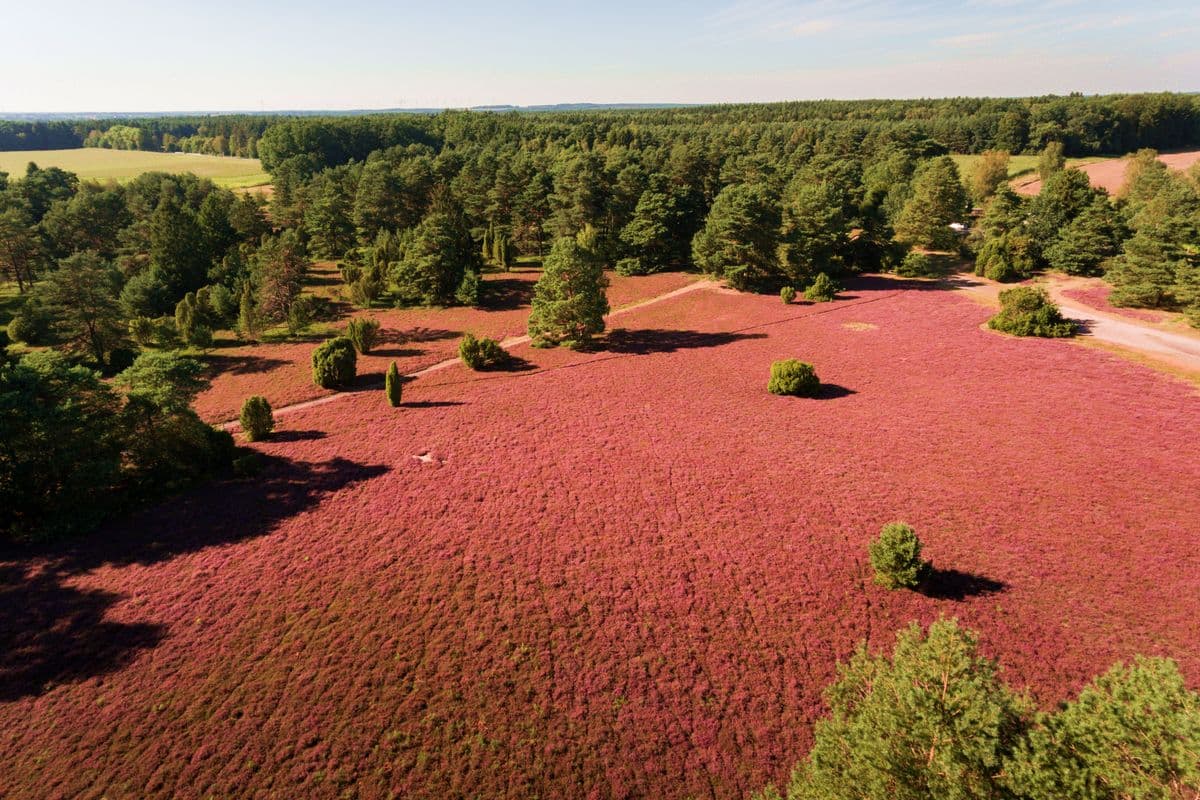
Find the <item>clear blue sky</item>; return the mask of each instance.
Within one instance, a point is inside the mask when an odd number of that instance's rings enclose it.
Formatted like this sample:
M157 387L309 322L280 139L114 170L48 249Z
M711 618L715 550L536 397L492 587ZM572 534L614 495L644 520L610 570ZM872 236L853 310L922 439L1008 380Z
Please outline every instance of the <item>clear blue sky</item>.
M1200 4L1194 0L1161 0L1152 4L1102 0L973 0L896 3L877 0L758 0L674 2L495 2L389 3L382 0L206 0L194 3L0 0L0 112L41 111L333 109L573 102L659 102L764 101L785 99L989 95L1200 89Z

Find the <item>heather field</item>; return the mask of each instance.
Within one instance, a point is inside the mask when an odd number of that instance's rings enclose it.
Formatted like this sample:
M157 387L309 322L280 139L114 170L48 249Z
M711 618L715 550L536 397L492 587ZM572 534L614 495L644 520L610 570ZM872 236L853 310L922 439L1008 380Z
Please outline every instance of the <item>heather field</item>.
M359 357L357 389L375 389L382 385L383 375L391 361L396 361L402 373L410 373L456 356L459 339L467 332L497 339L524 336L533 286L540 273L534 269L485 275L485 298L480 308L353 310L343 304L347 312L380 320L382 343L369 354ZM217 348L202 357L210 367L211 385L196 399L195 410L208 421L219 422L235 419L243 401L251 394L263 394L275 408L332 394L312 382L311 353L322 337L314 337L311 341L251 344ZM678 289L700 279L697 275L679 272L626 278L609 272L609 301L614 310ZM328 264L318 266L314 273L315 291L324 292L322 285L338 283L335 270ZM344 318L332 327L344 330Z
M9 798L405 797L736 798L786 774L808 746L824 688L860 639L889 647L897 627L947 613L981 632L984 651L1001 659L1006 679L1049 707L1117 659L1140 653L1175 656L1192 686L1200 682L1200 557L1195 546L1200 475L1200 405L1194 388L1105 353L1061 341L1014 339L981 329L989 311L962 295L921 283L867 278L833 304L784 306L778 299L704 288L622 314L606 348L590 353L515 348L525 370L476 374L454 366L410 382L402 409L389 409L379 391L363 391L280 416L276 438L256 447L273 458L261 478L195 491L55 551L4 556L0 623L10 644L0 657L0 795ZM916 526L937 569L928 595L872 585L865 544L894 518ZM787 356L812 361L826 385L819 399L782 398L764 391L769 364ZM384 328L520 333L519 318L497 310L496 325L442 316L385 317Z

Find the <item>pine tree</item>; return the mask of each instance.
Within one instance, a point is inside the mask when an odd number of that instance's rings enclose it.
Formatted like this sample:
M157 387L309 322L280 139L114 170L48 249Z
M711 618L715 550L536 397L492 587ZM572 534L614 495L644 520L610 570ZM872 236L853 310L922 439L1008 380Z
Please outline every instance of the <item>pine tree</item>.
M793 286L807 286L820 274L837 274L844 268L844 256L849 246L849 226L842 210L843 198L836 186L829 182L811 183L806 175L801 175L789 185L783 200L778 261L783 274Z
M949 224L962 221L968 206L967 196L956 165L950 157L944 156L927 162L919 168L914 179L912 194L895 222L896 237L901 241L918 246L941 250L953 250L957 243L957 236Z
M456 294L468 273L480 273L482 269L480 254L473 239L461 208L445 192L413 232L411 242L405 247L402 258L395 266L392 277L403 300L430 305L451 305L455 302Z
M1104 263L1120 251L1121 233L1117 217L1112 205L1106 198L1099 197L1066 227L1058 238L1044 253L1050 268L1073 275L1092 275L1099 274Z
M744 290L760 287L778 276L777 249L781 215L776 199L768 189L757 185L735 184L724 188L716 198L702 229L695 236L692 243L693 262L704 272L726 279L734 289Z
M590 337L603 331L605 327L604 316L610 311L606 295L607 282L601 263L572 237L562 237L556 241L545 261L541 276L535 285L527 331L537 346L553 346L559 344L577 345L585 343Z
M259 332L259 325L257 312L254 301L253 288L248 280L243 283L239 306L239 311L237 325L237 332L241 337L252 341L256 339Z

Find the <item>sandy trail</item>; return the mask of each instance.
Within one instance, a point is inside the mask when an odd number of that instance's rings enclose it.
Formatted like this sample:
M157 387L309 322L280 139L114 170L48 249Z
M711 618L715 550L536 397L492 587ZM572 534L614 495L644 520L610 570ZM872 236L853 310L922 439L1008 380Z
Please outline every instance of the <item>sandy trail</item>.
M1200 377L1200 337L1165 330L1153 324L1102 312L1061 294L1069 286L1052 281L1043 285L1066 317L1080 322L1083 329L1079 337L1084 342L1091 340L1118 348ZM971 275L957 275L948 282L952 287L990 305L999 306L998 295L1007 286Z
M666 293L621 307L607 315L605 319L611 319L638 309L699 290L717 288L719 283L711 280L700 280ZM283 415L337 401L349 396L353 396L357 392L343 392L281 407L273 410L274 416ZM417 371L406 374L405 378L411 380L452 367L462 362L455 356ZM531 338L527 336L510 337L501 342L500 346L506 350L530 342ZM218 425L221 429L233 432L240 431L240 423L235 420Z

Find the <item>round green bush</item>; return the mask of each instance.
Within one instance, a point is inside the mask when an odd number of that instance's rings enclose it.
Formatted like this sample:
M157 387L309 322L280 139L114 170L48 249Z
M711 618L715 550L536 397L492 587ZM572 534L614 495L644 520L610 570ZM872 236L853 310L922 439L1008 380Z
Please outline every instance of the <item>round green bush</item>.
M768 391L773 394L806 397L815 397L819 390L820 383L812 365L795 359L788 359L772 363Z
M870 562L875 572L875 582L889 589L906 588L915 588L928 571L929 563L921 559L922 545L912 528L901 522L894 522L883 526L878 538L869 545Z
M797 294L795 288L791 286L784 286L780 292L781 301L785 304L791 304L794 300Z
M35 300L29 300L17 313L8 324L8 334L11 340L29 345L36 345L45 344L49 338L53 323L53 319L49 311Z
M464 364L473 370L481 370L498 365L503 362L507 355L497 340L486 338L478 338L468 332L461 338L459 346L459 355Z
M263 439L273 431L274 427L273 411L268 401L260 395L253 395L246 399L240 413L240 421L242 429L249 441L258 441Z
M335 388L347 385L355 378L357 357L356 351L350 339L342 335L326 341L314 350L312 358L312 370L314 383L324 388Z
M1001 311L988 321L989 328L1018 336L1032 336L1052 338L1073 336L1077 331L1074 321L1062 317L1060 310L1040 286L1018 286L1000 292Z
M357 352L361 354L369 354L379 339L381 325L378 320L367 318L354 318L349 321L347 328L346 337L350 339Z
M826 273L822 272L817 275L814 281L805 291L805 298L810 301L815 302L829 302L835 299L838 291L837 285Z
M910 251L904 257L895 271L898 276L905 277L927 277L934 274L934 267L932 259L926 254L918 251Z

